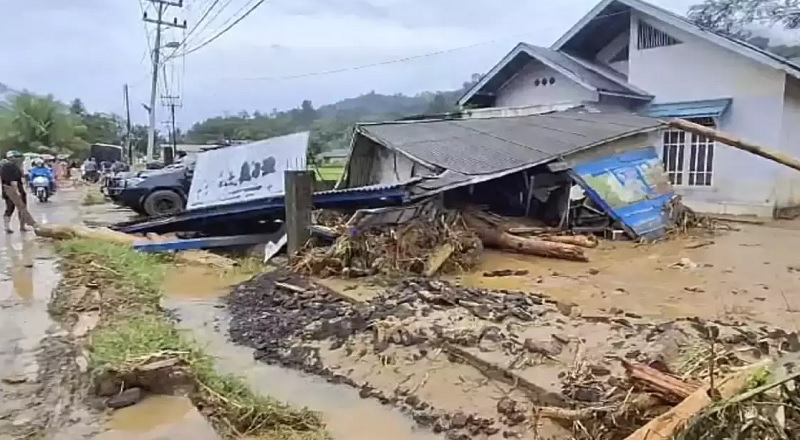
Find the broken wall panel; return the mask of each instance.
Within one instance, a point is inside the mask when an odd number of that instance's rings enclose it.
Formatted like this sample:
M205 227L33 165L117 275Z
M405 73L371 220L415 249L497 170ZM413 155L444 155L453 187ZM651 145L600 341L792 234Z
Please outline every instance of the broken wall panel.
M621 223L626 232L633 238L653 239L663 235L671 223L665 207L675 195L674 189L668 181L657 153L653 146L640 149L624 152L575 165L572 170L573 176L597 205L603 209L615 220Z

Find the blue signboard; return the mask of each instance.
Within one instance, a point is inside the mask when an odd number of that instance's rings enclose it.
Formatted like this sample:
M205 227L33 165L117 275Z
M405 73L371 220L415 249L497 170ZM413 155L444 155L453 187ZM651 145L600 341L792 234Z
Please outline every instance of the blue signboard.
M664 234L670 221L665 206L674 196L674 190L663 170L663 166L653 146L608 156L574 166L572 170L573 176L597 205L603 209L614 219L620 222L628 234L635 238L654 239Z

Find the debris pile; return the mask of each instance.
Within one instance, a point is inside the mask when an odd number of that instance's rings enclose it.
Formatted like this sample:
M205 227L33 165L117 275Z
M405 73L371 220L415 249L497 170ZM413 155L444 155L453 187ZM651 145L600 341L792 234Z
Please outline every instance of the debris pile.
M800 351L797 333L688 319L654 324L632 313L615 310L599 316L582 316L574 306L534 293L464 288L429 279L408 279L367 303L350 302L287 271L263 275L239 286L228 299L231 313L230 334L235 343L256 348L255 358L326 377L331 381L359 388L362 396L400 407L421 424L456 435L489 434L501 431L511 437L519 430L527 429L534 420L543 420L578 439L612 440L624 438L701 391L711 377L715 383L768 355ZM460 398L474 406L447 406Z
M451 272L467 270L475 265L482 249L480 239L467 227L461 214L456 211L442 211L430 216L418 217L404 224L375 226L362 230L344 231L330 247L322 248L310 243L293 266L293 270L300 273L327 276L338 275L346 277L356 277L379 274L390 275L413 274L432 274L438 272Z

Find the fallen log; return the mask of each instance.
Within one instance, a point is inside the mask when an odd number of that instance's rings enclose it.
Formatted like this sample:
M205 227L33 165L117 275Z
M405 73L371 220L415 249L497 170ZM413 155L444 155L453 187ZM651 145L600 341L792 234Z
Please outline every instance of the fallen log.
M644 364L632 362L628 362L623 360L622 364L630 378L634 381L643 383L649 389L655 392L667 401L677 403L690 396L698 387L669 374L662 372Z
M709 406L714 402L709 395L711 390L708 384L697 390L679 404L663 414L651 420L624 440L638 440L671 439L676 432L684 426L686 422ZM747 385L754 374L769 366L771 359L753 365L722 380L718 385L715 393L722 399L729 399L741 392Z
M564 405L563 397L555 393L550 392L526 379L510 370L482 359L475 355L461 348L444 342L441 346L443 351L478 370L482 374L490 379L499 381L513 387L525 391L528 396L534 403L542 405L551 405L554 407L560 407Z
M669 126L694 133L730 146L773 161L798 171L800 171L800 159L796 158L754 143L739 138L731 134L720 131L681 119L669 120Z
M485 246L492 247L529 255L585 262L590 261L583 248L570 244L560 243L533 238L519 237L497 229L482 219L475 216L471 213L467 213L464 217L467 225L475 231Z
M126 245L132 245L138 242L149 241L149 239L112 230L108 228L91 228L80 225L44 224L34 228L37 236L59 240L78 238L101 240ZM227 270L236 267L236 262L228 258L200 250L176 252L175 256L176 260L181 263L207 265L218 267Z
M595 236L577 235L541 235L536 238L546 241L573 245L586 248L595 248L599 245L599 241Z

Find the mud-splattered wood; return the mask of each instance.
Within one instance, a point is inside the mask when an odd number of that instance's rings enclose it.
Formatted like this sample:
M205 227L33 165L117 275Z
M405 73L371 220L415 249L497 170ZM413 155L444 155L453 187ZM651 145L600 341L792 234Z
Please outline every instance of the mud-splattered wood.
M509 370L482 359L465 350L444 342L441 346L442 350L476 369L489 379L497 380L513 387L518 388L526 392L534 403L544 405L560 406L564 404L563 400L559 395L549 392Z
M714 402L709 396L710 386L706 385L697 390L679 404L660 416L656 417L629 436L624 440L640 440L669 439L692 418ZM770 365L771 360L765 360L725 378L718 385L716 390L721 399L729 399L741 392L748 384L752 376Z
M669 125L676 128L706 137L727 145L770 160L791 168L800 172L800 159L785 154L779 151L741 139L731 134L688 121L680 119L669 120Z
M486 246L514 252L522 254L584 262L590 261L583 248L575 245L542 240L537 238L528 238L516 236L506 232L501 228L496 227L489 223L481 217L477 216L470 212L464 216L468 226L474 230Z
M38 236L60 240L75 238L82 238L108 241L120 244L129 245L143 241L144 238L112 230L108 228L91 228L79 225L47 224L37 226L35 230ZM234 260L208 252L199 250L188 250L175 253L175 257L178 262L189 264L194 264L214 266L226 270L232 269L237 265Z
M622 360L622 364L628 374L633 381L641 383L661 396L666 400L675 403L679 402L689 396L698 389L698 386L686 382L672 375L665 373L643 364L633 362L629 362Z
M588 248L595 248L599 246L599 241L595 236L577 235L540 235L538 238L545 241L567 244Z

